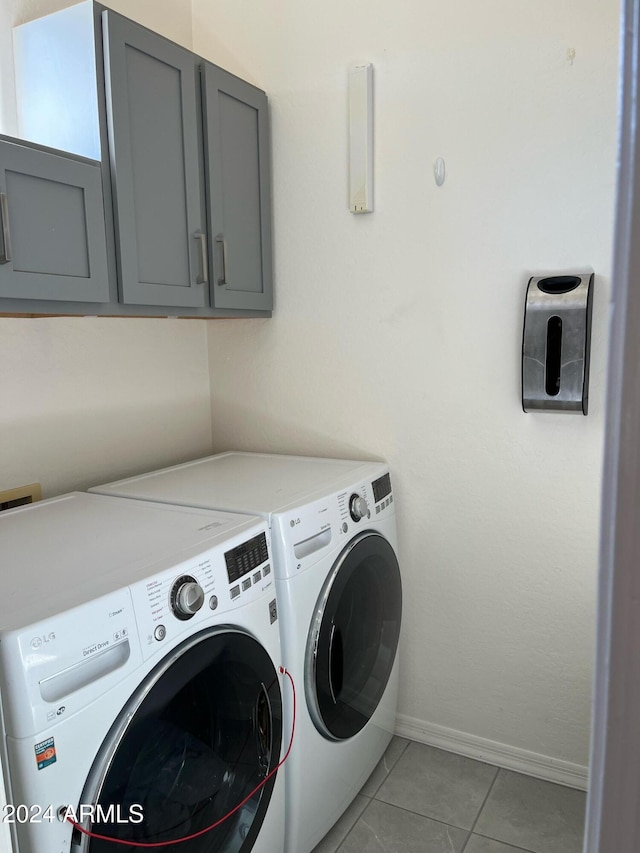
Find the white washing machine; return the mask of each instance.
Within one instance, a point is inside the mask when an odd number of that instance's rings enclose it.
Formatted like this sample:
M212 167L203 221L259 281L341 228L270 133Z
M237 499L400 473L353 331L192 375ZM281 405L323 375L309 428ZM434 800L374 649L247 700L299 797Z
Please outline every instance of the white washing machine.
M290 853L310 853L356 795L382 755L394 732L398 681L397 653L402 604L393 495L388 467L377 463L244 453L226 453L96 488L100 492L146 500L247 512L266 518L271 528L284 660L298 686L299 701L293 750L285 768L286 788L286 820L285 849ZM285 728L292 724L292 707L285 699Z
M288 737L282 726L283 678L268 525L257 517L158 505L77 492L1 514L2 594L0 601L0 692L2 719L2 755L8 802L2 818L11 829L16 853L107 853L157 844L170 853L273 853L284 849L284 775L276 770ZM94 836L130 841L126 847Z

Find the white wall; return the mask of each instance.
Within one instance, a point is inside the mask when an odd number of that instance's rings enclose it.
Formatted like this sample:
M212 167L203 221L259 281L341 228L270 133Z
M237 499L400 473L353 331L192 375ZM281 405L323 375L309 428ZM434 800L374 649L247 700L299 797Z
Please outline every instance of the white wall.
M593 650L605 354L615 170L618 4L600 0L451 2L329 0L312 4L288 0L193 0L193 49L266 89L271 103L274 185L276 308L273 320L209 324L214 446L343 456L384 457L391 463L398 501L405 597L399 730L481 754L483 744L520 760L564 767L569 775L587 763ZM524 414L520 406L520 353L525 287L531 272L590 268L597 272L592 355L591 406L589 417ZM365 61L375 65L375 149L376 211L372 216L351 216L346 205L346 76L348 65ZM431 168L438 155L446 158L447 182L437 189Z
M0 319L0 488L40 479L46 495L209 451L211 418L216 449L239 447L330 455L383 457L391 461L398 500L406 595L400 707L401 730L428 739L466 734L471 745L483 738L573 765L587 761L602 430L605 335L611 243L616 130L617 4L597 0L452 2L327 0L322 4L249 0L120 1L109 5L261 85L270 95L273 130L276 308L273 320L208 323L208 364L204 323L166 320ZM523 415L519 403L519 353L524 292L529 272L589 267L597 271L590 416ZM362 60L374 62L376 95L376 213L353 218L346 210L346 69ZM7 0L0 7L0 131L13 133L7 27L56 8L56 1ZM437 189L430 170L437 155L447 159L447 181Z
M198 321L96 318L0 319L0 483L0 489L37 481L42 483L44 496L93 485L130 472L146 470L211 451L211 430L205 324Z
M135 319L47 318L0 318L0 490L38 481L47 496L209 452L211 444L211 419L205 322L195 321ZM15 104L12 100L13 83L10 27L69 4L58 0L4 0L0 6L0 132L15 133ZM191 15L189 1L118 0L110 6L187 46L191 44Z

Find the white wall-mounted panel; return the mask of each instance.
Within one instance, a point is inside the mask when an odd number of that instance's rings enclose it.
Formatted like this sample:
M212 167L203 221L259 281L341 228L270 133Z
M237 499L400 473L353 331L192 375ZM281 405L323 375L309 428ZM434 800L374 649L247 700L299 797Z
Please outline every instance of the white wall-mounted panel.
M373 67L370 63L349 68L348 80L349 124L349 210L353 213L373 213Z

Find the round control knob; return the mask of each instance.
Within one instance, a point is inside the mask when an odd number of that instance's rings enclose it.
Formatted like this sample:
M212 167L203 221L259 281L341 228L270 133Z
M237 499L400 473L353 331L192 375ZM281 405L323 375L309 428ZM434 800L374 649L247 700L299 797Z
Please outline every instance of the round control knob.
M368 507L364 498L355 493L351 495L349 502L349 507L351 518L356 522L369 515Z
M176 617L182 620L190 619L203 606L204 600L204 593L201 587L194 577L184 575L177 579L172 588L170 599L171 607Z
M192 616L202 607L204 600L204 594L202 589L197 582L189 582L184 584L177 590L176 601L176 608L184 615Z

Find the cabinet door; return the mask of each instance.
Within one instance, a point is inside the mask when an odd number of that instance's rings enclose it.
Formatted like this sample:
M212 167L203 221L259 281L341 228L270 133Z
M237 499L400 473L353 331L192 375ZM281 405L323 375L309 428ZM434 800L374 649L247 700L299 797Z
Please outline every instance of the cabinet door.
M199 116L197 68L193 54L109 10L102 13L108 126L118 265L121 302L133 304L196 307L207 304L207 249L203 215L200 173Z
M212 304L217 308L271 310L273 302L272 285L271 206L267 102L264 92L213 65L205 63L203 67L203 103L205 122L205 158L210 239L212 246Z
M103 202L100 163L68 157L56 152L0 139L0 296L16 298L94 302L109 302L109 293Z

